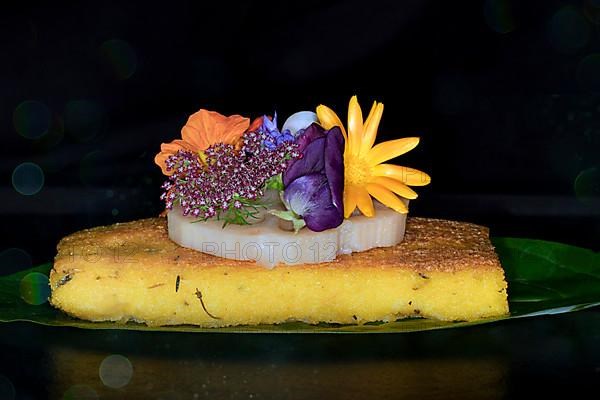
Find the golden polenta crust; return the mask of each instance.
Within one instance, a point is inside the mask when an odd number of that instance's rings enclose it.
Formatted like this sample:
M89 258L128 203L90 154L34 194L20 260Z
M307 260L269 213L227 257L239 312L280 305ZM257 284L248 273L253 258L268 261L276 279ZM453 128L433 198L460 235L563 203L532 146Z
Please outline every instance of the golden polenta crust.
M243 324L276 323L292 320L310 322L361 323L379 320L388 321L410 316L420 316L445 320L470 320L503 315L508 312L506 285L502 268L490 242L488 229L474 224L436 219L408 218L404 241L396 246L339 256L335 261L321 264L281 265L270 270L257 265L253 262L224 259L181 247L168 239L166 218L150 218L80 231L63 238L58 245L58 253L49 279L52 291L50 303L73 316L94 321L108 320L125 322L131 320L153 325L192 324L204 326L223 326Z

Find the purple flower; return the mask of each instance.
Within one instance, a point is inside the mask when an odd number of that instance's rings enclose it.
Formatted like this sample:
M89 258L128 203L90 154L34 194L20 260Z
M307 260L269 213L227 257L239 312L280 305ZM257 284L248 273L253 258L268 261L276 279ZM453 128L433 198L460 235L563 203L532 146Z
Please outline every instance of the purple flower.
M285 142L290 142L294 140L294 136L287 130L280 132L277 126L277 114L275 111L274 116L272 121L265 115L263 118L263 123L261 127L261 131L267 134L267 136L263 143L267 149L271 150L275 150L279 146Z
M264 195L264 186L268 179L284 171L289 162L299 156L296 143L291 142L285 143L270 151L262 145L268 134L261 132L246 132L243 136L242 148L238 151L232 144L216 143L204 151L205 161L200 160L197 153L181 150L166 159L166 171L175 171L162 186L164 191L160 199L165 201L167 209L172 209L174 204L180 204L184 215L191 215L203 219L224 216L225 221L230 220L234 223L243 223L256 207L255 202ZM241 218L233 219L229 215Z
M343 202L344 168L343 160L344 140L340 129L335 127L327 131L317 124L311 124L297 139L297 151L301 153L302 157L291 161L283 175L284 192L283 199L288 209L303 218L308 228L318 232L339 226L343 221Z

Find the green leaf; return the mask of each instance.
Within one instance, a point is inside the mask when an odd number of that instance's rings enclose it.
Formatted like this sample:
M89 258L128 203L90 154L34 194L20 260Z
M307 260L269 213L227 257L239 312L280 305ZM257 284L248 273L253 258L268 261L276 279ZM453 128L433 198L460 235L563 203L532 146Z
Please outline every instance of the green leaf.
M532 313L538 315L543 312L554 313L558 310L591 306L600 304L600 258L599 254L590 250L564 244L537 240L509 238L495 238L493 241L505 271L507 281L509 285L509 306L513 317L527 316Z
M299 322L292 322L274 325L245 326L221 328L203 328L185 325L177 326L151 327L135 323L89 322L73 318L50 306L47 302L37 301L48 290L46 281L40 279L40 274L48 275L52 264L46 264L0 278L0 322L24 321L53 326L67 326L91 329L119 329L178 332L258 332L283 333L380 333L420 331L468 326L508 319L569 312L600 305L600 258L598 253L585 249L558 243L537 240L510 238L494 238L493 242L506 273L508 285L510 316L466 322L446 322L426 319L410 318L387 323L370 323L363 325L349 325L327 324L311 325Z
M265 185L265 189L268 190L275 190L279 192L284 190L284 187L282 179L282 173L275 175L268 179Z
M292 222L292 224L295 234L306 225L304 219L291 210L269 210L269 213L283 220Z

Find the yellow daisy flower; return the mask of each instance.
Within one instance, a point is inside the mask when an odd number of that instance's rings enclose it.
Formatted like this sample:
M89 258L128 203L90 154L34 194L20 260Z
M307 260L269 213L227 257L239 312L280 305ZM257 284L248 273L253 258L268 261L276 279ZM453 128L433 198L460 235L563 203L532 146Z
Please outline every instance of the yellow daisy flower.
M411 168L384 163L389 160L410 151L418 145L420 139L416 137L403 138L384 142L374 145L378 128L383 112L383 103L374 102L367 119L363 122L362 111L355 95L349 101L347 132L337 114L327 106L319 105L316 110L319 121L326 130L336 126L340 127L345 138L344 167L345 180L344 193L344 210L345 218L349 217L357 207L364 216L372 217L375 213L371 196L388 207L400 213L407 213L408 209L399 196L408 199L415 199L418 195L408 186L423 186L429 184L431 179L426 173Z

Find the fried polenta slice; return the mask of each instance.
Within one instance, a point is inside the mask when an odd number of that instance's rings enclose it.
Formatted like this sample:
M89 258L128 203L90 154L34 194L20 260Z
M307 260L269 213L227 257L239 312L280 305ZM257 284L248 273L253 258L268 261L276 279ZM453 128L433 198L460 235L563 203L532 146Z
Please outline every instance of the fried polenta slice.
M72 316L91 321L134 321L153 326L187 324L210 327L280 323L290 321L360 324L372 321L389 321L416 316L447 321L468 321L508 314L507 287L503 270L489 238L488 229L474 224L435 219L409 218L404 241L395 246L339 256L335 261L321 264L279 265L272 269L257 266L254 262L225 259L181 247L168 239L166 218L152 218L89 229L74 233L61 240L50 277L51 294L50 303Z

